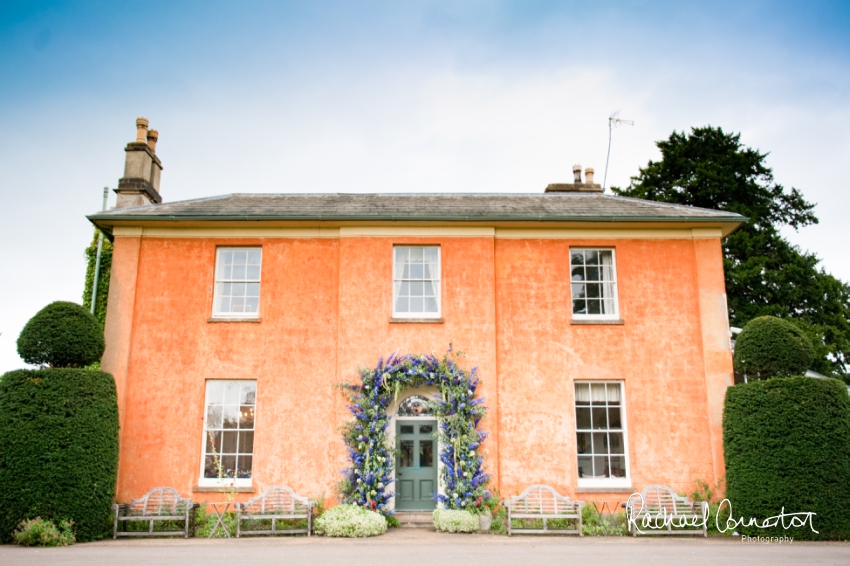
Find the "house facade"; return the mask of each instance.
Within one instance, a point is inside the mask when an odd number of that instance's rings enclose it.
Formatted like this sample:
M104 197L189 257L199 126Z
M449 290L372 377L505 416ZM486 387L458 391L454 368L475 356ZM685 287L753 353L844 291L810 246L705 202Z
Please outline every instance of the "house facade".
M479 426L490 434L482 448L491 486L507 497L540 482L581 500L620 500L650 484L665 484L689 493L697 479L713 482L724 476L721 421L724 394L733 377L720 240L746 220L737 214L610 196L576 171L576 183L551 185L537 194L238 194L181 202L162 202L159 191L160 164L145 121L135 142L128 144L125 176L118 185L120 207L88 217L114 240L103 369L116 376L122 433L117 497L124 501L164 484L199 499L217 500L221 484L234 485L240 499L282 483L308 496L331 498L347 462L340 429L351 416L337 385L357 378L358 367L372 366L391 353L442 355L450 346L464 352L460 365L477 368L489 416ZM392 408L391 437L397 451L394 506L399 510L434 508L432 493L439 491L435 420L423 407L437 389L403 390Z

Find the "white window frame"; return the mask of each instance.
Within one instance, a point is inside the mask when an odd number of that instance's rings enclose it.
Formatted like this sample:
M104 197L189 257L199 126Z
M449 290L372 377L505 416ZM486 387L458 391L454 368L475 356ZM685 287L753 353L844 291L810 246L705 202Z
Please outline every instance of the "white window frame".
M262 272L262 246L222 246L216 248L216 258L214 270L214 287L212 313L213 318L229 318L248 319L260 317L260 304ZM259 250L260 254L260 273L258 279L251 279L247 277L247 272L245 279L219 279L219 264L222 252L229 251L236 251L238 250ZM260 287L260 291L258 291L258 303L256 312L240 312L218 311L219 299L219 285L225 283L257 283Z
M256 432L257 428L257 414L256 410L257 404L257 384L256 380L225 380L211 379L205 381L204 388L203 422L201 444L201 454L198 487L251 487L255 468L254 461L256 451L254 450L255 438L252 442L252 478L232 478L228 477L220 478L205 478L205 466L207 453L206 448L208 439L207 418L209 403L209 385L211 382L226 383L253 383L255 392L254 413L254 425L251 431ZM242 429L230 429L238 431Z
M442 254L440 245L397 244L392 246L392 254L393 258L392 267L392 317L402 319L438 319L442 317ZM431 283L436 285L436 293L437 313L415 312L396 312L397 298L397 282L402 283L403 279L396 279L396 250L399 248L433 248L437 250L437 279L430 279Z
M573 419L576 435L576 458L574 464L577 480L577 488L632 488L629 448L625 387L624 381L610 380L576 380L573 385L573 406L574 410ZM604 429L578 429L577 416L577 405L575 395L575 385L597 384L618 385L620 389L620 414L625 466L625 478L581 478L578 474L578 459L580 455L578 451L578 432L599 432ZM610 432L611 428L606 428L604 432Z
M572 319L577 320L618 320L620 317L618 293L618 280L616 250L615 248L579 246L581 247L569 247L569 274L570 296L569 307ZM613 280L611 283L613 290L613 313L592 314L582 313L573 313L572 269L573 271L572 257L573 251L610 251L612 255L612 266ZM582 283L587 284L587 280L580 282L575 282L578 284ZM604 284L599 280L598 284Z

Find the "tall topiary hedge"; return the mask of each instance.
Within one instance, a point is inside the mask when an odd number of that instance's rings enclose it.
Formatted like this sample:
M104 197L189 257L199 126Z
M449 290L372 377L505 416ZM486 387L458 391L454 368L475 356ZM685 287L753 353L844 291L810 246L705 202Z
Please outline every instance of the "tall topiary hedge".
M17 343L18 353L25 362L35 365L48 365L52 367L83 367L99 361L104 351L104 341L103 330L99 322L88 310L74 303L57 301L48 305L31 318L20 333Z
M747 375L748 381L766 379L804 375L814 361L814 348L810 340L799 328L789 321L770 316L763 316L751 320L737 337L735 345L734 363L736 372Z
M13 530L22 520L39 516L53 520L72 519L78 541L100 538L111 530L111 504L115 494L118 457L118 415L115 383L111 374L85 369L44 369L10 371L0 378L0 541L9 541Z
M792 536L796 539L850 539L850 397L844 384L837 380L793 377L740 384L727 390L723 419L727 498L731 501L734 518L757 518L759 523L780 513L814 512L813 525L817 535L808 526L785 530L781 524L771 528L739 527L737 531L747 535Z

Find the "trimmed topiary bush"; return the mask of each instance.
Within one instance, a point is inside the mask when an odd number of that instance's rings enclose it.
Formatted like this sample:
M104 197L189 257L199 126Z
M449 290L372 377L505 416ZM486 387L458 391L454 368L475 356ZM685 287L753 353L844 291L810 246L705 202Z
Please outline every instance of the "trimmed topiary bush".
M761 524L770 517L785 513L810 512L817 513L811 520L816 534L807 526L785 529L780 524L773 528L739 527L730 530L753 536L790 536L799 539L845 539L850 537L850 412L850 397L844 384L837 380L793 377L740 384L727 389L723 420L724 446L726 468L726 496L732 504L733 519L754 518Z
M459 532L466 533L472 533L477 531L479 527L479 520L477 516L467 511L446 509L436 509L433 514L433 524L438 531L453 533Z
M318 517L315 523L315 529L317 533L333 537L364 537L380 535L386 532L388 526L386 518L379 513L371 511L356 505L345 504L331 508Z
M25 362L35 365L48 365L52 367L83 367L100 360L104 350L104 341L103 330L97 320L90 312L79 305L68 302L54 302L39 311L26 325L20 334L17 343L18 353Z
M747 376L748 381L802 375L810 368L814 358L814 349L810 340L799 328L789 321L770 316L764 316L750 320L738 336L735 345L734 363L736 371Z
M115 383L111 374L85 369L44 369L8 371L0 380L0 505L0 542L8 542L21 521L39 516L51 521L73 520L77 540L86 541L100 538L111 531L111 505L115 492L118 456L118 413Z

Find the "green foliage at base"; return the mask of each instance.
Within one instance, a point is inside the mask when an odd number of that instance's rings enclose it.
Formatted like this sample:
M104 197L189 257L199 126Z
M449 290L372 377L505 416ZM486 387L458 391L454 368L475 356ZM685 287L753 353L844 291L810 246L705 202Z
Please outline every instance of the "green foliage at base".
M111 506L115 491L118 456L118 415L115 383L111 374L83 369L39 369L7 372L0 380L0 505L0 541L10 541L14 530L22 520L39 516L52 521L73 520L77 541L90 541L111 533Z
M723 497L725 479L718 480L713 486L707 481L700 479L694 481L696 487L691 494L679 494L690 498L693 502L704 502L708 503L709 511L707 530L709 534L716 535L732 536L733 530L725 530L721 532L718 527L724 528L729 517L729 509L728 505L719 505Z
M101 261L94 315L103 328L105 320L113 251L113 244L104 236L101 254ZM85 250L87 265L82 305L90 310L97 254L99 230L95 229L94 237L90 245Z
M592 505L585 505L582 509L582 530L584 535L599 536L625 536L627 533L627 525L625 513L610 513L600 514L598 510ZM548 527L554 522L550 520Z
M433 514L433 523L437 531L453 533L459 532L466 533L476 532L479 527L479 521L478 516L467 511L447 509L436 509Z
M794 377L741 384L727 389L723 419L724 447L726 467L726 496L732 502L732 520L755 518L761 524L768 518L781 513L816 512L812 520L815 533L807 526L785 529L781 525L771 528L740 527L736 529L740 534L774 536L788 535L797 539L844 539L850 537L850 398L844 384L837 380Z
M21 332L17 341L18 353L25 362L35 365L48 365L54 367L83 367L100 360L105 346L103 331L102 327L88 310L74 303L58 301L46 306L30 319Z
M396 516L392 515L385 515L385 517L387 521L388 528L400 528L401 526L400 522Z
M206 504L202 503L196 511L195 515L194 536L201 538L209 538L218 518L214 513L207 513ZM223 522L227 528L229 533L235 536L236 530L236 512L228 512L223 515ZM227 537L227 533L219 526L212 538L223 538ZM182 521L162 528L164 529L174 529L182 526Z
M65 546L72 545L75 541L75 537L73 531L73 521L61 520L58 527L53 522L37 517L34 519L22 521L16 530L12 534L15 544L23 546L42 546L46 547Z
M494 534L506 534L507 530L507 515L505 506L500 505L497 509L493 511L493 515L490 532Z
M315 523L315 531L319 534L324 534L331 537L366 537L380 535L386 532L388 526L386 518L379 513L371 511L359 506L345 504L331 508L318 517Z
M736 371L747 376L748 380L767 379L803 375L810 367L814 358L814 350L811 340L795 325L789 321L770 316L762 316L749 321L736 339L734 359Z

